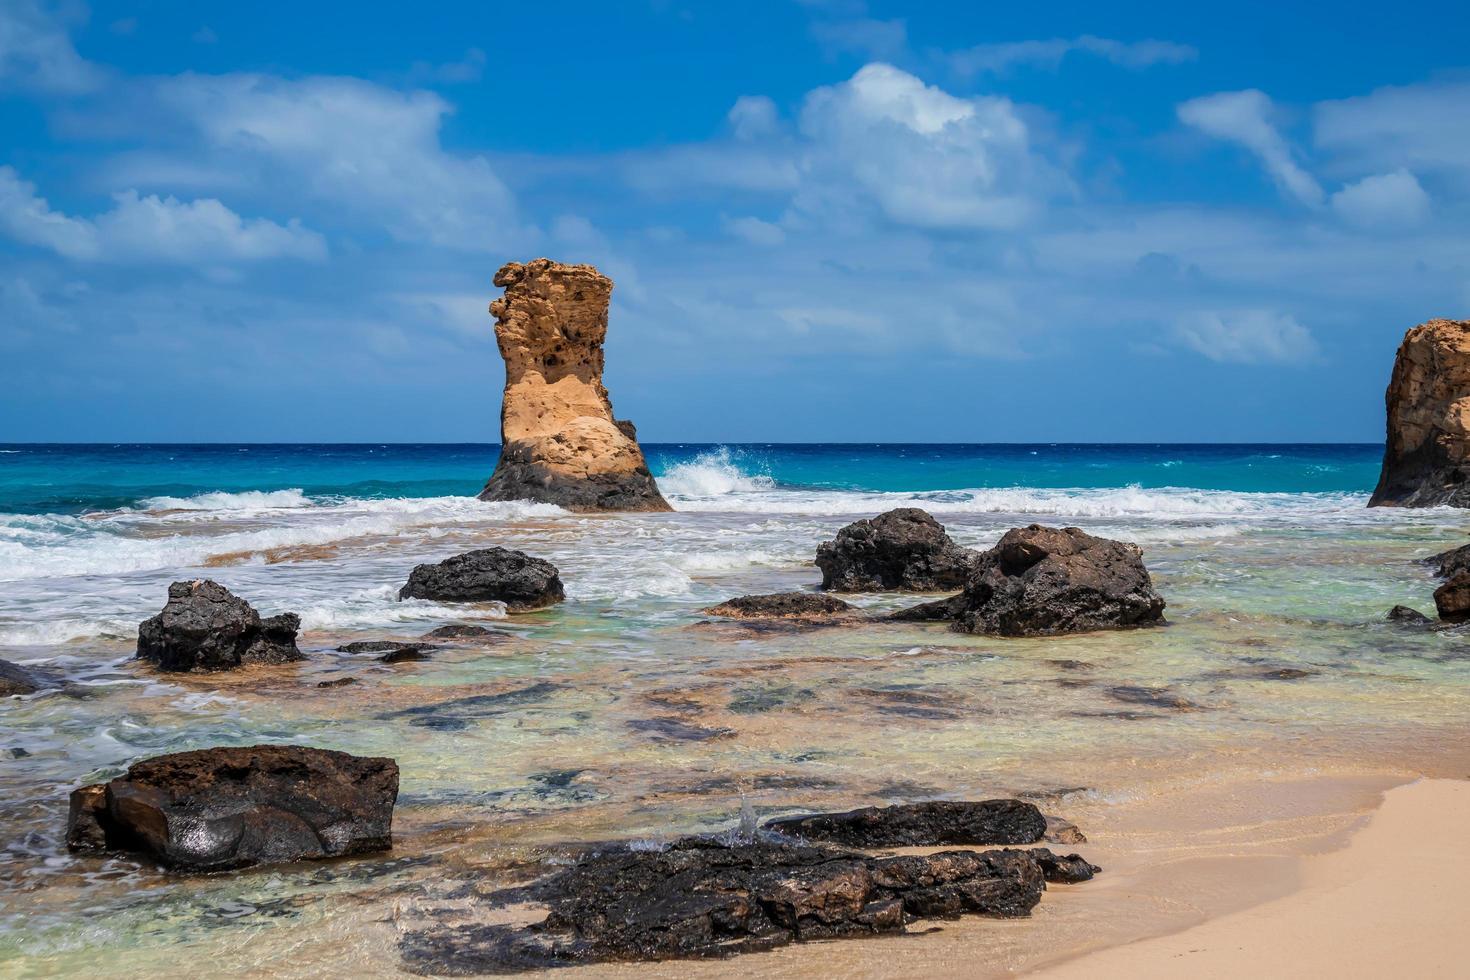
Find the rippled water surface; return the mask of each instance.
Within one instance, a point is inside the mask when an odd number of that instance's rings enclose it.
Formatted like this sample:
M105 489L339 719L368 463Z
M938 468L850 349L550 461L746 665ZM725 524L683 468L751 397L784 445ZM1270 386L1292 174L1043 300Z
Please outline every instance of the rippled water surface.
M1464 542L1470 522L1460 510L1366 510L1377 447L651 447L649 456L675 514L590 517L538 505L484 504L471 497L494 463L495 447L6 447L0 463L0 654L60 683L60 688L0 703L0 968L22 974L157 974L186 950L194 973L392 973L394 918L450 872L507 866L537 844L622 837L658 838L730 825L744 802L759 812L929 798L1035 793L1059 808L1105 822L1110 805L1244 774L1306 773L1359 760L1412 758L1464 723L1470 704L1470 646L1459 632L1411 632L1382 621L1396 602L1432 611L1433 578L1412 559ZM1168 628L1047 640L1004 640L956 635L939 626L867 626L773 633L706 621L700 609L736 594L814 587L814 547L849 521L900 505L924 506L965 546L988 547L1009 527L1041 520L1138 542L1168 606ZM221 876L173 877L122 859L71 858L61 845L67 791L163 751L254 742L292 742L397 758L403 777L393 856ZM207 677L158 676L129 662L139 621L160 609L169 581L207 574L269 613L300 613L306 664ZM453 607L394 598L413 564L492 544L520 548L559 565L569 600L552 611L508 618L497 606ZM488 642L444 647L430 661L390 666L332 650L349 638L414 637L447 622L481 622L498 631ZM854 596L866 608L893 608L911 598ZM319 689L318 682L349 676L355 685Z

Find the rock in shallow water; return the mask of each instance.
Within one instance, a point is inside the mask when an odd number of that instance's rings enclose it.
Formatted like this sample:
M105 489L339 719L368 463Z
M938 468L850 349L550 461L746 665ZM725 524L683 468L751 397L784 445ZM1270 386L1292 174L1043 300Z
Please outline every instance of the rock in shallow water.
M933 801L884 807L868 807L844 812L796 816L767 821L766 829L790 836L854 847L875 848L884 847L1036 843L1042 840L1047 830L1046 819L1034 804L1013 798L982 801Z
M31 694L39 690L40 685L37 679L29 672L20 666L5 660L0 660L0 696L7 696Z
M1388 613L1386 617L1387 621L1406 626L1422 626L1431 624L1432 620L1427 616L1413 608L1402 605L1395 605Z
M457 910L453 918L402 931L400 946L406 966L417 973L465 975L514 972L583 963L720 956L770 949L793 942L903 933L910 919L980 914L1003 917L1027 916L1043 896L1045 873L1040 861L1024 850L948 851L925 856L875 857L832 848L769 841L729 844L702 838L684 838L661 850L608 849L526 887L507 889L477 900L483 907ZM531 921L506 924L517 909Z
M1434 592L1434 599L1440 619L1446 622L1463 622L1470 619L1470 571L1460 571Z
M977 553L956 545L933 516L918 508L898 508L840 529L834 540L819 545L815 562L823 573L822 590L844 592L891 590L924 592L941 591L962 587L975 565Z
M170 867L187 870L222 870L259 864L335 857L391 849L391 818L398 791L398 769L393 760L296 746L263 745L241 748L217 748L166 755L134 764L123 777L77 789L72 794L66 842L73 851L118 850L140 853Z
M445 602L503 602L511 612L524 612L545 608L564 600L564 590L557 568L549 562L529 556L519 551L494 546L457 555L436 564L420 564L413 569L406 584L400 591L399 599L415 598Z
M741 619L830 619L855 611L853 606L832 596L803 592L786 592L771 594L740 596L703 610L704 614Z
M1461 571L1470 571L1470 543L1417 561L1432 568L1436 576L1442 578L1449 578Z
M1155 591L1137 545L1092 536L1076 528L1057 529L1035 524L1008 531L994 548L980 554L975 571L960 595L895 613L889 618L901 621L953 620L953 629L962 632L1007 636L1049 635L1150 626L1162 623L1165 600Z
M480 625L451 624L436 628L424 634L423 639L491 638L504 638L505 634Z
M305 659L295 644L301 619L291 612L263 619L249 603L215 582L203 579L171 583L163 611L139 625L137 656L165 671L218 672L248 665L288 663Z

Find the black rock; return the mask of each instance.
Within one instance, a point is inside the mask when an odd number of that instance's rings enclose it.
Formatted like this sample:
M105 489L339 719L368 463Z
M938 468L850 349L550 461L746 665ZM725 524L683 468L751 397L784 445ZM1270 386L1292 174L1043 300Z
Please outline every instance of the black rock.
M24 695L34 693L40 689L40 682L31 673L18 665L4 660L0 660L0 696Z
M1433 595L1440 619L1445 622L1462 622L1470 619L1470 571L1459 571L1436 590Z
M162 756L134 764L122 778L80 788L71 794L67 841L73 851L120 850L141 853L169 867L191 870L220 870L267 863L335 857L391 849L391 817L398 790L398 769L393 760L294 746L262 746L208 749Z
M888 618L906 621L952 619L956 631L1005 636L1050 635L1157 625L1163 621L1164 599L1156 593L1136 545L1092 536L1076 528L1057 529L1034 524L1008 531L994 548L980 554L975 571L959 596L902 611Z
M1093 865L1077 854L1057 855L1047 848L1032 848L1026 852L1039 863L1046 881L1053 883L1073 884L1089 880L1102 871L1101 867Z
M317 688L332 688L345 686L357 683L357 678L348 676L345 677L321 681L316 684Z
M1386 617L1387 621L1409 626L1418 626L1431 624L1432 620L1422 613L1410 607L1402 605L1395 605L1388 613Z
M871 519L860 520L840 530L834 540L819 545L815 562L823 572L822 590L852 592L876 590L930 592L962 587L974 568L978 553L957 546L934 518L918 508L898 508Z
M547 607L564 600L564 590L556 567L549 562L530 557L519 551L494 547L457 555L436 564L422 564L415 567L398 595L400 599L413 598L449 602L471 602L500 601L512 612L530 611Z
M429 659L431 652L436 648L433 644L396 641L376 640L374 641L356 641L337 647L337 651L355 654L370 653L380 654L378 659L385 663L394 663Z
M769 830L806 840L868 848L910 846L1021 844L1040 842L1046 833L1046 819L1034 804L1013 798L974 802L962 801L934 801L885 807L868 807L840 813L815 814L770 820L764 826Z
M167 671L211 672L235 669L244 665L288 663L304 659L295 642L301 624L298 615L287 613L263 619L250 604L211 580L176 581L169 586L167 602L160 613L139 625L137 657Z
M1470 571L1470 543L1423 559L1418 559L1421 563L1430 566L1438 578L1449 578L1462 571Z
M740 596L704 610L706 614L739 619L825 619L837 617L855 611L853 606L832 596L806 592L785 592L772 594Z
M423 635L422 639L440 639L502 637L506 634L479 625L451 624L436 628Z
M420 644L408 644L386 651L376 659L387 664L424 661L430 659L432 647Z
M978 914L1002 917L1026 917L1040 900L1045 886L1040 860L1023 850L949 851L926 856L874 857L836 849L769 841L729 844L701 838L684 838L661 850L612 848L591 855L532 884L476 898L448 919L402 934L399 947L410 972L461 975L514 972L584 963L723 956L769 949L794 942L904 933L908 920ZM543 921L508 925L500 909L536 907L548 909Z

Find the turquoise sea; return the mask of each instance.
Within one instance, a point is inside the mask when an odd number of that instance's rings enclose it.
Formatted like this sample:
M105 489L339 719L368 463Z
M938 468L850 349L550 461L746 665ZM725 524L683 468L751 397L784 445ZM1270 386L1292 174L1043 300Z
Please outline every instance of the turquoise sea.
M458 875L503 873L531 849L563 841L650 838L728 827L745 807L759 814L921 799L1037 794L1106 841L1126 810L1246 779L1293 780L1337 771L1428 772L1461 738L1470 709L1470 643L1463 631L1408 630L1383 621L1398 602L1432 612L1433 576L1414 560L1468 540L1467 511L1367 509L1382 447L1374 445L647 445L646 452L673 513L587 516L536 504L479 502L474 496L495 465L495 445L0 446L0 655L50 679L47 691L0 702L0 975L160 976L185 958L205 975L373 976L398 974L395 935ZM1040 521L1136 542L1168 607L1164 629L1010 641L951 633L938 623L766 632L710 621L702 610L734 595L816 587L815 547L847 523L899 505L925 507L966 547L989 547L1007 528ZM174 876L123 858L76 858L62 846L67 792L163 751L288 741L397 759L403 775L392 854L336 864L210 876ZM304 664L223 675L157 675L132 662L138 622L158 611L173 579L213 577L266 613L301 615ZM496 604L453 606L396 597L413 565L490 544L518 548L558 565L568 600L550 611L510 617ZM350 639L415 637L448 622L481 622L496 631L492 641L443 646L428 661L391 665L336 649ZM1083 913L1048 904L1051 925L1076 917L1080 936L1126 921L1138 908L1115 901ZM876 593L847 597L865 610L894 609L915 597Z

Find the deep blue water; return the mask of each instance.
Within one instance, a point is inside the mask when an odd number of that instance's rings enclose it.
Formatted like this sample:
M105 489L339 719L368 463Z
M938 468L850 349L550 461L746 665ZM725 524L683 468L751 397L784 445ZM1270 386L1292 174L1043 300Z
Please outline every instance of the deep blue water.
M687 482L741 475L768 478L777 486L835 490L924 491L1016 487L1053 488L1174 487L1251 492L1368 492L1376 480L1383 447L1376 444L1034 444L649 444L644 447L654 473ZM431 497L475 494L493 469L499 449L497 444L138 445L0 444L0 513L75 513L131 506L156 497L188 497L203 493L298 489L312 497Z

